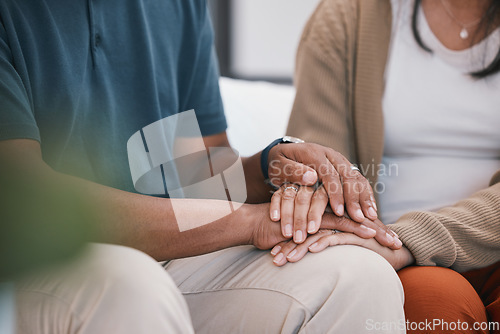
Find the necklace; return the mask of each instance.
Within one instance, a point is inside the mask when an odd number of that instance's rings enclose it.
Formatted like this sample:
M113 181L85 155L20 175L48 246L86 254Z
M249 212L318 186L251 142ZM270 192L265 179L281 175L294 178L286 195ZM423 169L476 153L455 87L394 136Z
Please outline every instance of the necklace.
M483 22L482 21L486 15L486 12L483 16L476 20L472 22L465 24L460 21L456 17L452 12L447 6L444 1L445 0L440 0L441 3L443 7L449 16L462 28L459 34L460 38L464 40L466 40L469 36L469 34L468 29L475 26L481 22Z

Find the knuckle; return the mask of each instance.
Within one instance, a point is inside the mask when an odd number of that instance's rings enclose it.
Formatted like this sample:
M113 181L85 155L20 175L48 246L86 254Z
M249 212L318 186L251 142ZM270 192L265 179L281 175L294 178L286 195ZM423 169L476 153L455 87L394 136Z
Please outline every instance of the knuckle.
M353 197L358 198L361 193L363 192L361 188L360 189L359 184L352 180L348 180L347 183L345 180L343 186L344 192Z
M341 184L336 180L333 182L326 182L324 183L324 187L326 194L332 196L330 195L341 194L343 193L343 189Z
M360 203L365 207L371 207L371 201L368 197L368 199L366 199Z
M295 247L296 249L297 244L295 242L291 241L290 241L282 248L282 252L284 253L288 253L291 252Z
M349 220L345 218L342 218L338 220L338 224L337 225L339 229L343 230L347 230L351 228L352 226L352 221Z
M271 200L272 201L277 201L281 199L281 193L277 191L278 192L273 193Z
M327 201L328 197L324 194L314 194L312 197L312 201L320 201L322 202Z
M310 220L314 220L316 217L320 216L316 210L310 209L307 214Z
M331 245L333 240L332 240L335 235L333 234L329 234L331 235L327 235L323 236L319 241L318 239L318 244L319 244L324 247L327 247Z
M332 165L331 166L327 171L327 174L325 176L326 179L331 179L338 180L340 176L340 174L338 170Z
M355 176L355 181L358 185L360 187L364 190L365 190L368 188L370 188L368 181L365 177L358 173L357 172L357 176Z
M306 205L310 203L310 196L306 194L302 194L300 193L296 196L295 201L295 203L299 205Z
M285 200L294 200L296 195L296 194L294 190L287 190L283 193L282 198Z
M315 192L314 193L312 197L313 200L327 200L328 197L325 191L323 190L319 190Z
M298 216L294 218L295 226L296 224L296 230L298 230L305 226L306 225L306 221L305 217L299 216Z

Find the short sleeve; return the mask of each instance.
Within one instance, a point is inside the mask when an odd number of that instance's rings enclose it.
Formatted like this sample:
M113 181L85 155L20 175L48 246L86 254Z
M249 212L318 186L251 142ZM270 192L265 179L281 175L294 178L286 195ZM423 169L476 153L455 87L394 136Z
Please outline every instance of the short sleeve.
M33 110L22 77L16 69L15 65L16 61L11 50L4 26L0 24L0 140L17 139L32 139L40 141L40 133L37 126ZM22 64L22 59L18 59L17 62Z
M184 86L186 89L185 101L182 105L184 110L194 109L199 123L202 135L206 136L220 133L225 131L227 127L219 86L219 73L217 57L215 52L214 43L213 31L211 22L206 5L203 5L198 13L199 21L198 31L193 31L193 35L197 42L193 50L187 50L187 54L194 51L195 55L194 64L185 67L191 69L191 72L186 79L190 81Z

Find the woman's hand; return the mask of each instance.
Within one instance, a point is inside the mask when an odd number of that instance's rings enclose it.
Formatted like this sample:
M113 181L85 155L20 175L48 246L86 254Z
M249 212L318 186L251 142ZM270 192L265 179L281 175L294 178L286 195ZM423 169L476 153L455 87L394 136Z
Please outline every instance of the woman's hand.
M290 239L293 235L293 240L297 243L301 243L306 239L308 234L314 234L319 230L321 223L322 217L328 204L328 196L322 184L316 191L313 187L303 186L299 186L294 184L284 183L273 195L271 199L270 210L271 219L274 221L281 221L282 234Z
M274 185L281 184L280 188L271 197L270 218L276 222L281 221L282 234L287 238L292 238L297 243L303 243L308 234L314 234L319 230L323 213L329 204L335 214L340 217L344 216L344 205L349 216L352 220L362 224L369 222L366 226L376 230L383 230L385 233L377 233L377 239L382 245L399 249L397 236L377 219L376 205L372 189L367 179L341 154L329 148L314 144L302 143L298 144L276 145L269 153L269 175ZM320 184L318 188L312 187L316 184Z
M274 257L273 263L278 266L282 266L288 262L296 262L302 259L308 252L317 253L331 246L342 245L357 245L371 250L382 256L393 266L395 270L399 270L413 263L415 260L410 251L404 246L398 249L391 249L380 244L373 238L368 239L362 238L352 233L344 233L333 230L328 230L322 229L316 234L309 237L301 244L297 244L292 241L288 241L282 242L276 245L271 252Z
M296 144L277 145L270 150L268 159L269 167L268 171L271 183L276 186L288 183L306 186L312 186L318 182L324 186L321 192L325 192L333 212L340 217L344 215L344 204L350 217L355 221L361 223L367 218L374 220L377 216L377 209L371 187L367 179L340 153L330 148L311 143L300 143ZM271 216L272 220L279 220L279 212L272 211ZM320 197L318 206L323 205L323 195L319 195ZM314 222L319 226L319 221Z
M271 199L270 210L271 220L276 222L281 221L281 230L284 237L289 238L293 237L293 241L297 244L304 242L309 234L315 234L319 229L321 225L323 215L327 209L328 201L328 197L327 193L322 185L315 190L313 187L303 186L299 186L294 184L284 183L273 195ZM374 236L381 245L394 249L398 249L403 245L396 235L385 225L378 219L365 219L360 223L377 234ZM350 219L346 217L340 217L349 221Z
M251 244L258 248L263 250L270 249L276 245L289 239L282 235L280 226L269 219L268 213L269 207L268 203L254 205L246 204L235 212L240 215L244 225L249 225L249 233L248 244ZM326 229L333 229L340 230L356 234L363 238L373 238L378 233L374 229L368 228L364 225L358 223L344 217L338 217L331 213L325 213L322 220L321 228Z

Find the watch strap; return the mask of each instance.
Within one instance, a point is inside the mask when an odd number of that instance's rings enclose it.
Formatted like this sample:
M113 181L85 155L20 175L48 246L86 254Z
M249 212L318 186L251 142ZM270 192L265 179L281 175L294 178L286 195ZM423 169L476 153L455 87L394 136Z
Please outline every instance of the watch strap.
M279 138L270 143L261 153L261 169L265 180L268 180L269 178L268 170L269 166L268 167L269 160L268 162L269 154L270 150L275 146L279 144L283 143L283 138Z

